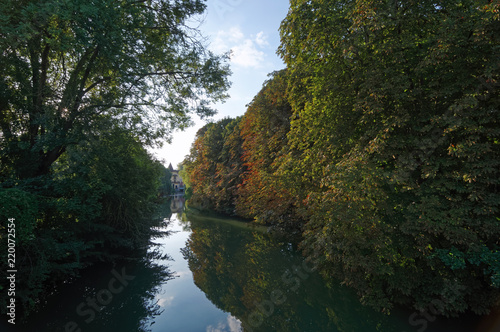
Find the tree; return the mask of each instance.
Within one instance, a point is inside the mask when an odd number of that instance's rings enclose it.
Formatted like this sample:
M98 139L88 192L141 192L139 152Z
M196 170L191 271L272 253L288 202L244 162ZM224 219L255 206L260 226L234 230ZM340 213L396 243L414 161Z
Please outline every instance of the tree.
M77 0L27 0L19 1L5 0L0 5L0 202L1 229L5 230L8 217L18 220L18 268L26 272L18 279L20 292L16 294L25 309L32 309L47 290L47 286L77 275L79 270L98 261L109 261L131 256L149 243L151 236L158 235L155 202L163 173L160 164L147 152L146 147L158 145L169 139L171 130L189 125L191 115L195 113L202 117L213 115L210 103L226 98L228 68L225 55L217 56L207 51L200 35L190 19L203 12L205 6L202 0L99 0L88 2ZM8 299L4 296L0 301L4 304Z
M15 188L0 188L0 215L4 220L15 218L17 242L16 267L26 272L16 280L20 289L16 294L22 308L27 312L35 307L36 299L50 293L50 286L78 275L80 270L96 262L109 261L133 257L142 248L146 248L152 236L158 236L162 233L153 228L159 224L156 201L161 178L164 174L162 165L151 157L138 140L121 128L111 128L106 132L102 132L99 138L70 146L53 166L53 176L45 179L43 187L33 190L31 181L23 181ZM7 238L1 237L0 244L6 246ZM9 298L1 297L2 303ZM6 253L1 256L7 261ZM6 229L3 222L0 229Z
M286 154L288 147L287 135L290 129L292 110L288 100L287 89L287 70L272 72L260 91L248 106L240 126L242 141L242 157L246 170L238 193L237 204L237 210L239 214L249 218L255 218L258 222L272 226L276 229L280 229L289 234L293 233L300 234L302 221L297 210L299 203L294 186L289 185L290 178L279 170L280 161Z
M240 152L239 124L241 118L233 119L229 118L225 118L216 122L210 123L201 128L197 133L195 141L191 148L190 155L187 156L183 163L186 169L187 181L194 195L191 202L201 208L213 209L219 212L230 214L234 214L236 194L238 186L241 182L240 176L243 172Z
M97 0L90 3L79 0L57 1L40 1L36 0L18 1L7 0L2 3L0 18L0 69L3 74L0 80L0 118L2 153L2 164L11 166L18 177L25 178L48 174L52 165L72 144L76 144L90 135L98 135L102 119L109 119L133 133L145 144L156 145L167 139L173 128L182 128L189 124L189 115L194 112L203 117L215 113L208 107L210 102L226 98L228 67L224 64L226 57L214 55L205 49L198 31L190 26L190 18L203 12L205 6L201 0L174 1L166 0L123 0L118 2L109 0Z
M166 197L170 195L172 191L171 177L172 175L171 171L166 167L163 165L161 166L163 174L161 178L161 181L159 195L163 197Z
M220 212L230 215L237 215L236 209L237 199L239 193L239 188L243 180L244 173L246 168L242 159L243 149L243 141L241 137L240 128L242 117L238 117L226 125L223 135L224 141L217 166L216 177L216 188L217 192L216 201L216 205Z
M389 309L396 303L423 309L435 298L444 302L441 314L452 314L470 309L483 313L491 307L499 293L498 279L500 268L498 261L500 230L498 226L500 145L497 138L499 134L499 39L498 3L486 1L430 1L408 2L374 0L370 1L310 1L294 0L281 28L282 43L279 51L289 69L289 96L294 112L289 138L290 149L281 167L301 180L295 186L305 186L309 192L305 202L310 218L306 226L302 245L308 254L321 260L327 275L334 275L357 290L363 301L379 308ZM320 184L319 188L307 187L310 182Z

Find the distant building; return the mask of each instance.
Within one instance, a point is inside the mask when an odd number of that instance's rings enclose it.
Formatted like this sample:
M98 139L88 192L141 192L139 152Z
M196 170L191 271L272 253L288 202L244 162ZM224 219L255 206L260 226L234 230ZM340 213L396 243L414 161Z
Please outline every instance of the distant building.
M185 186L178 172L178 170L174 170L171 164L172 163L170 163L168 168L172 175L171 177L172 191L173 194L177 194L184 193L185 187Z

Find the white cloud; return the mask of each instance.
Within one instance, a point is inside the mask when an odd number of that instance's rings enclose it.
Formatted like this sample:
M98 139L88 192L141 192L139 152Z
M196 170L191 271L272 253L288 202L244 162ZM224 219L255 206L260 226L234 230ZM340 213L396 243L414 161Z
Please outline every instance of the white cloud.
M241 31L239 27L231 27L227 34L229 38L230 41L234 42L238 42L244 39L244 35L242 31Z
M243 43L235 46L232 49L231 61L236 64L245 67L251 67L256 68L260 67L264 59L264 52L258 50L253 41L247 38Z
M229 315L227 319L228 321L229 330L232 332L237 332L242 331L242 326L241 321L231 315Z
M174 296L170 296L170 297L163 298L159 298L158 301L158 305L162 307L167 307L171 305L174 299Z
M264 47L269 45L268 40L267 42L267 37L263 31L262 31L258 33L255 39L256 43L261 47Z
M219 322L216 327L215 327L211 325L207 326L206 331L207 332L238 332L242 331L242 326L241 321L231 315L228 315L227 320L227 324L224 322Z
M221 53L231 51L231 62L239 66L249 68L260 68L265 60L265 53L261 49L269 45L267 41L267 37L263 31L254 36L246 37L239 27L232 27L226 31L222 30L218 32L211 46L212 50L218 53Z
M192 272L189 270L185 270L183 271L179 271L175 272L175 276L178 278L181 278L188 277L192 276Z
M215 327L211 325L207 326L206 331L207 332L224 332L225 326L223 323L219 322L217 326L218 327Z

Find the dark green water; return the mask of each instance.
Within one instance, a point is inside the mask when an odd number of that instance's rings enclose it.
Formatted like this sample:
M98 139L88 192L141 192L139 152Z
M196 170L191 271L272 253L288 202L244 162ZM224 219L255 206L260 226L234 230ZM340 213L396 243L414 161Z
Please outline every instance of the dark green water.
M157 239L159 254L170 257L150 257L139 262L100 266L85 271L83 277L71 283L60 285L58 291L38 313L33 316L18 331L87 331L91 332L138 331L220 332L225 331L330 331L354 332L361 331L434 332L451 331L491 332L500 330L494 315L482 318L474 316L450 320L434 316L432 303L426 313L396 310L387 316L361 305L352 290L337 284L327 285L322 279L289 243L279 241L260 229L254 229L241 222L192 214L182 215L174 214L168 227L173 233L168 238Z

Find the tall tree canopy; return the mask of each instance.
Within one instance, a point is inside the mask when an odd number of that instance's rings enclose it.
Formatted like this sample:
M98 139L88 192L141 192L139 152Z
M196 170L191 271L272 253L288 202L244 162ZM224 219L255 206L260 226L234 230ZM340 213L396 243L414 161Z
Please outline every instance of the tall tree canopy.
M287 70L282 70L271 73L259 92L248 106L240 126L240 133L243 143L242 158L245 163L246 169L238 194L237 205L237 210L240 215L251 218L256 218L259 222L274 226L288 233L295 232L300 233L301 224L300 219L296 210L297 200L294 194L295 187L288 182L293 180L280 173L278 167L288 147L287 135L290 129L292 111L287 94Z
M279 226L289 232L293 227L300 229L295 212L295 198L288 189L292 189L277 173L277 163L287 145L287 135L290 125L291 108L286 97L286 70L271 73L261 90L248 106L244 116L234 119L225 118L217 122L208 124L198 131L189 156L185 160L187 180L194 194L191 203L229 214L237 214L244 217L257 219L264 224Z
M290 72L289 95L295 114L289 137L291 151L281 169L299 176L308 176L318 187L311 187L305 203L310 215L302 245L310 255L317 257L330 272L357 289L365 302L388 309L395 303L410 304L421 310L436 298L443 302L442 314L470 309L481 312L489 308L499 295L500 205L500 112L499 82L500 76L500 27L498 2L475 0L451 1L351 1L291 0L291 10L281 26L282 43L279 51Z
M102 0L84 1L80 0L22 1L7 0L2 2L0 10L0 73L0 118L3 172L8 164L23 178L47 174L51 166L70 146L90 135L98 135L100 127L108 127L110 121L131 132L146 144L155 145L168 138L173 128L186 126L189 122L189 114L194 112L203 117L214 113L209 107L210 102L224 99L226 95L228 68L225 63L225 56L216 56L205 49L202 38L189 19L203 12L205 5L202 0L121 0Z

